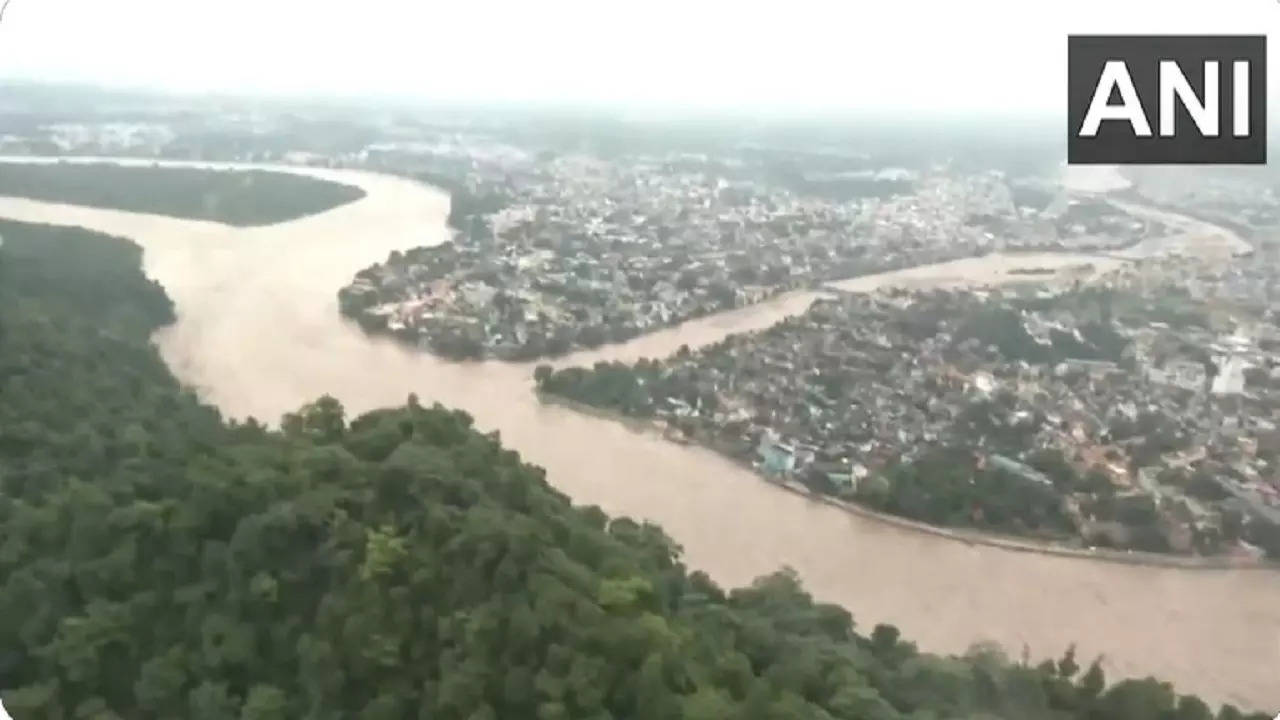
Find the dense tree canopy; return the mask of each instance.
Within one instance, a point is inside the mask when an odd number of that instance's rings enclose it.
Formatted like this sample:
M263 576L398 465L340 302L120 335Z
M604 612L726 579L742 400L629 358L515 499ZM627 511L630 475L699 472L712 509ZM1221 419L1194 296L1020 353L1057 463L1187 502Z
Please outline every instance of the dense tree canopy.
M493 188L477 188L447 173L423 171L410 174L416 179L447 191L450 196L450 210L447 220L450 226L463 233L473 242L488 239L492 231L484 217L509 206L511 199L506 194Z
M109 163L59 163L30 164L0 163L0 194L48 201L163 215L188 219L210 220L238 226L253 226L277 223L317 213L364 197L364 191L357 187L284 172L211 170L202 168L126 166Z
M1061 499L1053 489L1022 478L1009 471L991 467L978 468L973 451L959 448L938 448L925 451L915 461L893 465L881 481L861 485L856 499L878 510L938 525L981 528L1013 534L1052 538L1069 536L1073 528L1063 511Z
M481 720L502 718L756 720L1003 718L1117 720L1210 719L1209 708L1151 679L1107 686L1098 665L1082 670L1072 656L1036 667L1009 662L990 647L949 658L920 653L887 625L860 636L843 608L815 603L788 571L729 592L682 565L678 548L659 528L572 505L495 436L478 433L466 414L416 402L348 419L338 401L325 396L282 419L280 431L225 421L178 385L148 342L149 332L172 317L164 292L138 272L139 251L126 241L69 230L0 222L0 554L0 693L14 718L385 719ZM1230 707L1219 718L1242 717Z

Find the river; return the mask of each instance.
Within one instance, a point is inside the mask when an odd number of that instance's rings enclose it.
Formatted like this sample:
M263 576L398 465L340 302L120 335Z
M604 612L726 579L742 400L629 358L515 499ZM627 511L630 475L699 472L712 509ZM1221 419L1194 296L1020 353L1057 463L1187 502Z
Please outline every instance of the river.
M145 273L162 283L176 304L177 322L157 333L155 342L176 374L230 416L270 420L326 392L339 398L351 414L404 401L409 393L470 412L482 430L499 430L504 442L547 470L548 479L577 502L660 523L684 548L689 566L705 570L724 585L739 585L786 565L796 569L816 597L848 607L864 632L877 622L892 622L926 651L962 652L977 640L995 640L1017 658L1026 646L1034 659L1058 655L1073 642L1084 660L1103 654L1110 677L1154 675L1207 699L1266 711L1280 707L1280 573L1261 570L1195 570L1122 564L1020 552L959 542L863 518L775 488L710 451L671 443L653 434L535 399L529 365L448 362L363 333L338 315L336 292L358 269L384 259L390 251L444 240L448 197L408 180L360 172L293 168L317 177L361 185L367 197L321 214L273 226L249 228L0 197L0 218L81 226L131 238L144 248ZM710 343L731 332L761 328L806 308L814 293L798 293L564 359L559 364L665 356L680 346ZM1000 278L968 260L849 281L855 287ZM1099 260L1054 256L1060 265Z

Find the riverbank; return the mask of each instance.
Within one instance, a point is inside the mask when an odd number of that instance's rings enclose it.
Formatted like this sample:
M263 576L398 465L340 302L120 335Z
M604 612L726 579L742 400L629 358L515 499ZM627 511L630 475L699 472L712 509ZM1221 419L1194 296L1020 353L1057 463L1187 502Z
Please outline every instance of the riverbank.
M777 481L767 478L749 463L727 455L711 444L693 440L688 442L711 451L749 471L762 483L857 516L911 531L972 545L977 544L1011 551L1134 565L1202 570L1280 570L1280 563L1263 559L1245 560L1216 556L1185 556L1144 552L1081 548L973 529L940 526L872 509L863 505L813 491L797 481ZM534 389L539 402L564 408L599 419L620 424L633 432L653 434L669 442L666 424L660 420L648 420L601 408L540 390Z
M379 273L362 271L353 283L338 290L339 312L371 336L389 337L409 347L433 354L446 360L477 362L491 360L512 363L547 362L624 343L645 335L677 328L684 324L752 307L805 289L804 285L792 283L768 288L758 297L739 305L717 307L700 305L642 328L629 326L625 329L595 325L574 324L563 321L528 327L520 320L521 331L517 332L515 323L498 324L482 332L473 329L486 327L484 309L462 302L466 309L458 309L459 296L438 299L446 307L434 306L425 320L413 315L423 302L417 298L399 305L376 302L378 290L368 283ZM558 308L557 316L571 319L584 305L565 305ZM431 280L465 286L462 279L450 277ZM423 250L437 250L440 246L412 250L405 257ZM523 333L526 338L515 342L502 339L518 337Z
M878 275L857 277L826 283L827 288L847 292L867 293L889 288L917 289L930 288L986 288L1017 284L1032 284L1044 286L1098 278L1134 262L1136 258L1096 253L1065 253L1038 251L1006 251L929 265L912 267ZM1030 266L1042 271L1033 276L1014 272Z

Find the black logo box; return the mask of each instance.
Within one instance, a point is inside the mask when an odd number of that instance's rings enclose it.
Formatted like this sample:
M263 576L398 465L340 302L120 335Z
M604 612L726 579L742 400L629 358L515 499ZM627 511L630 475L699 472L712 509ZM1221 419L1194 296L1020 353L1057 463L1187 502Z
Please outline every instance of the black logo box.
M1267 160L1266 59L1266 37L1262 36L1072 36L1068 38L1068 164L1265 164ZM1219 61L1219 136L1203 137L1185 107L1175 98L1175 134L1171 137L1159 136L1159 61L1176 61L1198 98L1204 99L1204 61ZM1106 61L1125 61L1153 135L1139 138L1127 120L1105 120L1094 137L1081 137L1079 133ZM1232 64L1238 60L1250 60L1249 91L1250 136L1236 137L1232 134L1233 84ZM1109 104L1120 104L1119 93L1113 91Z

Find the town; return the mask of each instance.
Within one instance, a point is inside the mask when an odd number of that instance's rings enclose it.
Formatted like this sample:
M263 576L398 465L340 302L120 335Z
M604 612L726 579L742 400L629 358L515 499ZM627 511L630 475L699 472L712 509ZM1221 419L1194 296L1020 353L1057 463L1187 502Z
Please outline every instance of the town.
M956 173L941 165L917 172L894 167L841 175L840 182L849 193L834 200L766 181L763 169L702 155L637 156L605 160L583 155L533 156L463 146L417 153L391 148L370 150L364 162L402 172L415 164L458 174L458 155L465 159L465 179L453 182L455 205L503 205L492 212L450 213L458 235L451 243L394 254L384 263L364 269L339 294L342 312L373 332L385 332L448 357L528 360L626 340L649 331L729 309L748 306L787 291L890 270L1004 251L1044 250L1115 251L1163 234L1161 221L1133 216L1102 199L1070 198L1025 181L1009 182L1001 172ZM476 198L502 198L500 203L475 203Z
M673 440L707 445L779 481L788 481L883 512L942 526L969 527L1072 545L1241 558L1280 557L1280 314L1276 313L1277 253L1272 249L1242 257L1216 269L1178 256L1127 265L1097 281L1053 289L1029 285L998 290L885 290L818 299L806 313L756 333L734 335L712 346L659 361L597 364L594 368L537 369L541 392L657 422Z

